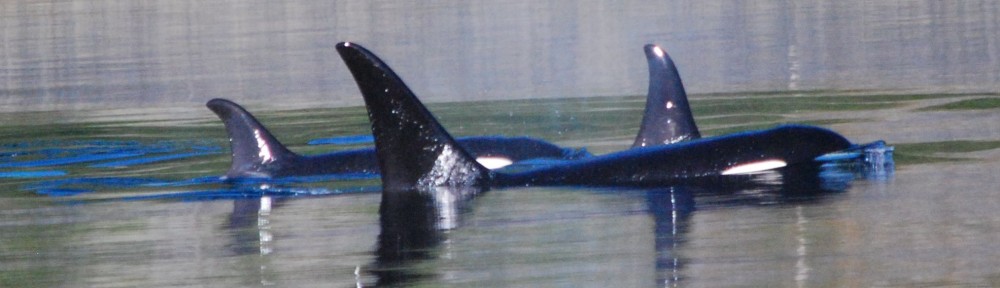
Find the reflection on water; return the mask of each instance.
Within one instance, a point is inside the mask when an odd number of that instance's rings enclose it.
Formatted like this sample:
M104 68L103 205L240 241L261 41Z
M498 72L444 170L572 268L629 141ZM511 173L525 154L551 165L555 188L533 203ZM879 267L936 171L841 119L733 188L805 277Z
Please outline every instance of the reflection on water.
M441 276L431 268L420 268L421 261L437 258L444 253L435 248L448 240L445 231L456 227L460 211L459 206L464 206L469 199L456 198L451 195L467 193L464 191L451 191L455 189L441 187L433 191L418 191L384 192L379 212L380 233L377 240L375 251L375 261L371 268L365 269L376 276L376 286L384 286L414 283L429 282Z
M245 199L238 199L233 201L233 209L225 228L233 231L233 240L231 246L233 253L237 255L241 255L257 253L261 255L269 255L273 250L272 246L273 234L270 230L269 216L272 208L276 206L273 202L273 198L269 196L262 196L264 197Z
M998 184L1000 133L996 90L1000 81L998 3L989 1L807 1L603 3L560 1L498 1L477 3L262 1L206 3L199 1L16 1L0 2L0 111L63 109L46 113L3 113L0 121L0 286L280 286L355 285L640 287L645 286L1000 286ZM808 167L795 173L760 175L769 180L750 187L666 187L654 190L530 188L490 191L472 200L423 194L381 196L373 179L296 179L286 183L224 183L215 178L229 167L222 125L201 105L213 96L288 106L361 104L355 86L330 46L346 39L377 49L421 96L433 101L609 96L596 98L438 104L430 107L456 135L529 135L602 153L626 148L636 133L643 98L614 96L643 94L647 75L639 47L652 41L667 47L683 73L702 132L713 135L792 122L826 125L860 143L884 139L896 147L897 167ZM306 147L307 140L368 133L363 108L283 110L259 115L295 150L319 152L346 147ZM864 89L912 89L958 93L875 93ZM706 94L733 91L779 91L758 93ZM125 106L122 110L76 108Z
M719 186L713 185L664 187L641 192L625 190L623 196L644 198L647 206L640 213L651 215L653 225L652 234L655 240L650 255L656 255L653 265L656 286L676 287L683 284L684 267L689 260L680 255L687 238L690 216L696 209L696 195L710 200L700 205L723 205L729 207L767 205L791 206L823 201L826 194L845 192L853 178L835 176L844 173L865 173L855 170L855 161L819 166L810 165L791 167L758 178L764 181L744 182L737 186L729 185ZM453 195L476 195L478 191L457 191L453 188L439 188L433 191L383 192L379 213L380 233L376 243L374 263L364 269L375 278L374 286L417 285L458 279L448 279L446 270L433 263L451 261L457 251L449 245L448 230L459 228L460 217L469 217L470 211L462 208L470 205L471 198L465 199ZM802 206L794 206L797 210L798 252L796 282L807 283L809 276L807 241L804 237L806 220L802 215ZM865 178L879 178L887 175L864 175ZM473 274L465 282L477 277Z
M268 181L254 180L227 182L216 176L171 181L145 177L82 177L72 176L54 180L40 180L19 187L40 195L60 197L100 194L104 196L72 198L65 201L93 206L108 203L167 200L232 201L232 208L219 230L229 238L209 246L225 246L224 253L214 253L211 258L242 257L257 270L241 270L241 278L259 278L262 285L274 284L280 274L269 260L285 237L279 237L272 219L277 212L296 213L285 205L300 198L319 196L340 196L377 191L362 187L334 190L300 185L328 181L345 182L354 179L349 175L345 177L303 177ZM629 275L636 284L647 278L671 286L682 284L688 259L677 253L683 250L691 214L696 210L696 205L703 207L721 206L728 207L814 203L821 201L829 194L846 191L854 179L886 179L892 176L891 154L886 154L881 143L874 143L863 150L829 155L824 165L804 165L748 176L752 181L705 183L695 186L676 186L644 191L608 191L625 198L645 199L645 207L625 214L649 215L653 222L652 231L630 232L652 235L654 259L637 265L653 268L651 275ZM356 266L357 283L384 286L447 282L457 280L445 263L457 258L449 236L450 230L462 229L464 218L471 215L472 198L482 192L477 189L438 188L432 191L382 192L378 211L379 231L372 253L372 263ZM57 166L76 164L91 169L104 169L120 167L116 165L88 165L87 161L64 163L56 161ZM131 161L145 159L140 157L127 160L133 168L165 161ZM133 143L132 149L146 152L145 146ZM579 189L575 193L595 194L601 192ZM515 189L494 192L518 194ZM163 280L147 279L144 283L158 283ZM475 281L479 277L471 276L462 281ZM64 157L64 153L52 153L52 157ZM181 191L158 191L164 187ZM882 163L872 159L882 155ZM183 157L170 160L191 161ZM25 157L38 158L32 152ZM13 163L23 163L15 159L7 159ZM498 281L487 277L482 281ZM177 258L189 257L182 253Z
M924 89L936 91L997 91L1000 82L999 3L992 1L963 1L955 3L935 1L737 1L710 4L692 0L618 3L584 3L562 0L544 1L514 0L475 2L447 1L443 3L364 1L248 1L207 3L203 1L82 1L16 0L0 4L0 110L125 106L136 107L186 105L198 106L212 97L227 97L241 102L308 107L319 101L325 105L359 105L361 101L351 78L332 50L334 42L355 41L377 50L426 100L439 101L633 95L645 93L646 71L640 48L650 42L660 43L674 56L690 93L832 89Z
M689 189L682 187L671 187L664 189L654 190L647 192L647 198L650 214L654 216L654 234L656 238L654 249L657 256L655 265L657 273L656 283L661 283L665 287L677 287L681 282L683 265L690 260L681 257L680 252L685 241L685 235L689 227L689 217L695 209L694 193Z
M991 125L958 125L994 117L996 108L981 100L982 107L947 110L950 116L924 121L941 110L924 109L972 99L997 98L994 94L878 94L814 91L795 96L785 94L717 95L691 101L706 136L790 122L821 124L842 132L857 143L886 138L898 165L869 165L888 152L874 144L871 148L882 153L833 155L827 160L864 159L868 161L802 167L758 175L745 185L664 187L660 189L512 188L479 193L457 191L381 196L376 179L353 176L290 178L283 181L227 183L218 178L229 166L223 125L204 107L200 117L157 125L140 119L110 123L106 117L38 125L28 118L0 126L0 133L17 136L16 131L54 130L68 133L8 138L0 146L0 173L60 170L66 174L2 179L0 190L0 286L121 285L306 286L334 283L343 285L536 286L840 286L992 285L998 283L996 237L1000 224L995 193L1000 134ZM628 148L633 139L643 102L639 97L600 98L432 104L446 128L457 127L462 135L486 133L536 136L564 146L584 146L597 154ZM328 145L306 145L313 139L363 134L366 121L361 107L263 112L260 117L295 150L320 152L357 147L353 141ZM29 167L9 165L122 151L145 153L113 160L67 161ZM902 125L952 127L947 130L883 129L879 127ZM215 153L161 160L160 156L208 150ZM120 165L93 165L111 161Z

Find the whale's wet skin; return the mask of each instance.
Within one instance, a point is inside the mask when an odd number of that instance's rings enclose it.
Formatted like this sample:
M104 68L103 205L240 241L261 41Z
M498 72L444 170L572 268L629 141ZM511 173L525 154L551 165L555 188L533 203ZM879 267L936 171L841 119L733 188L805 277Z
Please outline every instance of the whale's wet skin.
M227 138L216 117L202 107L110 121L106 115L122 115L124 111L41 112L31 118L16 114L0 114L0 249L0 286L152 286L213 284L217 286L359 284L454 286L480 285L629 287L671 284L709 286L752 286L997 285L999 258L1000 205L995 194L1000 170L1000 132L991 124L971 125L967 123L999 123L995 94L915 94L828 91L824 92L691 95L691 104L704 137L792 122L823 125L860 144L882 139L894 146L894 163L843 161L863 156L844 154L823 156L841 165L825 165L802 179L771 173L754 173L761 184L716 189L680 186L636 189L557 187L507 188L482 193L469 189L441 189L412 194L390 194L384 202L377 177L361 174L301 177L230 183L218 180L230 167ZM483 102L428 105L455 136L480 135L531 136L566 147L585 147L596 156L629 148L634 142L645 98L633 97ZM312 154L365 147L368 122L362 107L297 110L268 110L265 105L249 105L276 136L297 153ZM779 162L760 161L731 172L747 173Z

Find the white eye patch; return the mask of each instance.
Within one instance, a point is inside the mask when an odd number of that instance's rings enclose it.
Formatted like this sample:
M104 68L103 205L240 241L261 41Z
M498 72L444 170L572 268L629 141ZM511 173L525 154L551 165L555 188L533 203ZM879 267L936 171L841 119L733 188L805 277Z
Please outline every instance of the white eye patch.
M766 160L755 162L753 162L736 165L725 170L720 174L724 175L748 174L752 173L768 170L779 168L787 166L787 163L781 160L772 159L770 160Z
M503 157L487 156L482 157L477 157L476 160L477 162L486 168L493 170L494 169L498 169L509 165L513 163L511 159Z

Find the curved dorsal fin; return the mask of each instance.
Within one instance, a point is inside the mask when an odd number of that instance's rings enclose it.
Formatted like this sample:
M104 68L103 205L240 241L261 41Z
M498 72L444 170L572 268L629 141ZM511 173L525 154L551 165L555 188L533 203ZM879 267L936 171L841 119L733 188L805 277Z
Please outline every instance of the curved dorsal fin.
M649 44L644 47L649 69L649 87L646 104L641 127L632 147L639 147L674 143L687 140L697 139L701 137L694 120L680 76L673 62L667 53L657 45Z
M206 105L212 111L223 121L229 138L232 155L232 165L226 177L252 177L257 176L261 177L270 176L272 163L285 161L296 156L283 145L261 124L252 115L239 105L229 100L216 98L209 101Z
M336 45L337 50L352 74L363 96L371 123L384 191L408 191L414 188L480 186L486 184L490 176L489 170L477 163L444 129L397 75L375 55L366 49L354 43L343 42Z

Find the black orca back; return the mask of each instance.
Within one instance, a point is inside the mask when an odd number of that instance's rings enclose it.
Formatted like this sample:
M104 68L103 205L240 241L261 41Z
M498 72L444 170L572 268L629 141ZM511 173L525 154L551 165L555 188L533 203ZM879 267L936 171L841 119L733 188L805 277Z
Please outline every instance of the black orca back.
M813 159L824 154L851 148L850 142L841 135L823 128L799 125L784 125L775 128L757 131L748 131L669 145L635 148L569 162L564 165L554 166L518 173L496 175L495 181L499 186L550 185L611 186L660 186L712 181L744 180L743 175L789 166L817 163Z
M437 188L526 186L535 185L626 186L659 186L711 180L742 181L748 174L791 166L811 164L817 156L851 147L850 142L842 136L832 131L818 127L790 125L759 131L751 131L668 145L654 145L617 152L514 173L491 172L477 163L444 129L390 68L370 52L353 43L339 43L337 49L353 75L363 95L372 125L379 165L382 171L383 192L405 193L409 191L433 191Z
M382 177L383 191L407 191L415 188L479 186L484 186L490 177L489 170L480 165L450 136L397 75L375 55L357 44L345 42L337 44L336 48L351 72L363 96L372 126L376 152Z

